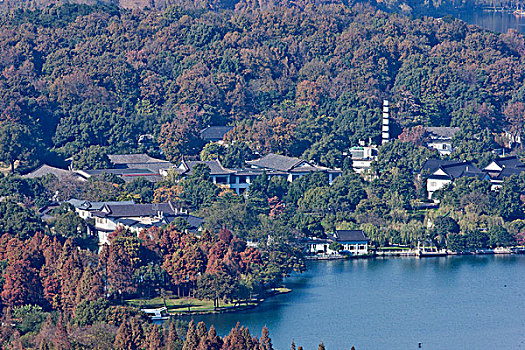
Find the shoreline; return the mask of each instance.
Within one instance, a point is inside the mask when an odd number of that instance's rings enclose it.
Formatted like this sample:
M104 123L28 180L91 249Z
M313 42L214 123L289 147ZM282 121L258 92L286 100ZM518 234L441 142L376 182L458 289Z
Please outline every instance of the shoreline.
M525 254L525 247L519 245L518 247L506 248L500 250L492 249L481 249L477 251L456 252L448 251L421 251L417 249L404 249L385 251L380 252L376 251L365 255L348 256L342 255L324 255L314 256L316 255L305 256L305 260L310 261L342 260L360 259L379 258L388 258L392 257L396 258L400 257L417 258L438 257L457 256L480 255L521 255Z

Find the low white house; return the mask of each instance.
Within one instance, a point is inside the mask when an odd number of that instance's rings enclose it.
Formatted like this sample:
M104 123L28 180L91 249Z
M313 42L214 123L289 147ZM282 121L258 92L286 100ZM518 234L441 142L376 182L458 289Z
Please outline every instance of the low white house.
M333 255L344 254L352 256L361 256L369 254L370 239L365 234L362 230L336 230L334 234L327 239L315 238L308 238L303 241L304 247L304 251L309 255ZM340 243L343 248L339 251L330 250L330 245L335 242Z
M348 150L352 160L352 167L355 172L361 174L369 170L373 161L377 160L378 152L377 147L373 146L360 146L356 147L352 147Z
M170 202L166 203L150 204L136 204L132 201L114 202L92 202L73 199L68 202L74 206L76 211L81 218L92 221L92 226L88 225L89 228L93 228L95 232L91 233L98 235L100 245L107 243L109 234L118 228L122 227L138 234L143 230L154 226L159 227L170 223L179 218L185 220L188 232L195 232L199 231L203 222L203 218L187 214L186 210L181 209L177 207Z
M431 148L436 149L441 156L446 156L450 155L453 151L452 142L455 134L460 131L460 127L426 127L427 134L429 139L427 143L427 147Z

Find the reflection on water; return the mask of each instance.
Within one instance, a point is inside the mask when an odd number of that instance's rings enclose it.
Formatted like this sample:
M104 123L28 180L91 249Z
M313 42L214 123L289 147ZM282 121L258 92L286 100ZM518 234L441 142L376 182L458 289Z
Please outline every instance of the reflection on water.
M464 21L471 24L475 24L495 32L505 33L508 29L513 28L525 34L525 16L517 16L512 13L505 12L488 12L480 10L473 10L471 11L461 13L458 17Z
M219 334L225 335L238 321L259 335L263 326L268 326L273 342L277 349L289 349L292 340L308 349L315 349L322 339L329 350L349 349L352 344L358 349L416 349L418 343L422 341L424 349L513 349L525 346L525 333L522 328L525 323L525 256L465 256L418 259L407 258L312 262L308 264L309 272L289 278L285 284L293 289L292 293L268 299L258 308L238 313L200 316L194 319L215 325Z

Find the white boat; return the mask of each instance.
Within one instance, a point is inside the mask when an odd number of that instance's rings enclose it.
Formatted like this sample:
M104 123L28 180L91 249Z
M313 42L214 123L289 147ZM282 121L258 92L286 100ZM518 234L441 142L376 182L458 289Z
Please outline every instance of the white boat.
M141 311L145 313L150 319L154 321L161 320L168 320L170 317L165 306L160 308L150 309L141 309Z
M513 12L516 16L525 16L525 10L519 9L518 9Z

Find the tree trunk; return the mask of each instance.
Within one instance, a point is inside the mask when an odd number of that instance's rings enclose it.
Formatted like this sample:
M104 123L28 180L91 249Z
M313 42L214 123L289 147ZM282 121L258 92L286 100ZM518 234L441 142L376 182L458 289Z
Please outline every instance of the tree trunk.
M10 160L11 169L11 173L14 174L15 172L15 167L14 169L15 161L16 160Z

